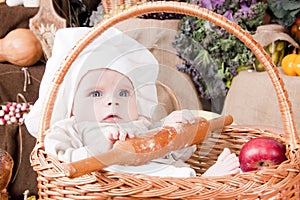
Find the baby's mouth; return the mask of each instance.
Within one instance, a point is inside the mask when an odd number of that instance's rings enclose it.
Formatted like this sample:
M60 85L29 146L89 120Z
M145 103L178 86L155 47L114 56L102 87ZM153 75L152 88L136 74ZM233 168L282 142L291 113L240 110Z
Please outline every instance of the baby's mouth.
M102 121L106 122L113 123L121 119L121 117L115 114L109 114L111 115L107 115L105 118L104 117Z

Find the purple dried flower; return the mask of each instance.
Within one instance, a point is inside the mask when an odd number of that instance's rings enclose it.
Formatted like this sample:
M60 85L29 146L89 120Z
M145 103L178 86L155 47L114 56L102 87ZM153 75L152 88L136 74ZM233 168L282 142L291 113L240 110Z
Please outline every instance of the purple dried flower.
M226 0L202 0L200 4L201 6L210 10L214 11L221 7L223 7Z
M249 4L250 3L249 5L251 5L255 4L259 1L255 0L249 0Z
M226 0L216 0L214 1L213 2L213 3L215 7L219 7L224 6Z
M238 1L240 4L244 3L248 5L251 5L257 3L257 0L240 0Z
M234 18L236 18L247 19L248 17L253 15L254 13L252 9L244 3L243 4L242 2L241 7L236 13L235 11Z
M201 7L211 10L214 10L213 5L211 1L212 0L202 0L201 3Z
M231 10L229 10L225 12L223 16L230 20L231 21L235 22L235 20L233 16L232 15L233 11Z
M219 7L223 7L226 0L215 0L212 2L213 6L214 9L218 9Z

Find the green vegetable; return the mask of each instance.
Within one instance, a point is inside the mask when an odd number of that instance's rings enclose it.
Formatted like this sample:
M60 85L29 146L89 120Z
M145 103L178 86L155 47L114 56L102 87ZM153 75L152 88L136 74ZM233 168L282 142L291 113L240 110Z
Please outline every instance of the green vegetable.
M252 51L236 37L223 29L205 20L189 16L185 16L180 25L178 33L173 44L179 57L183 59L183 63L177 67L179 70L190 74L198 90L200 98L208 99L221 98L225 96L231 84L233 77L237 75L238 71L246 68L239 66L246 66L247 69L253 66L256 59ZM224 16L238 24L245 30L253 34L257 27L262 24L267 6L265 3L248 0L224 0L220 1L208 0L194 0L191 3L210 9L219 14ZM206 58L205 62L201 62L199 58L204 59ZM211 75L206 79L207 74ZM203 53L205 51L205 57Z
M300 12L300 4L299 0L267 0L268 6L270 9L272 13L271 20L280 24L286 27L288 27L292 25L295 21L297 16Z
M276 51L281 51L285 48L285 44L282 40L281 42L278 42L276 49Z

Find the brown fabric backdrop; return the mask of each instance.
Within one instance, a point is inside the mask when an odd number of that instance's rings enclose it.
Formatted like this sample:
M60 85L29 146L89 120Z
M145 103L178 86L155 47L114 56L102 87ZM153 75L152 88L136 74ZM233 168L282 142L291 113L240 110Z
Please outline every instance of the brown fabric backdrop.
M29 19L32 17L37 13L39 8L30 8L22 6L18 6L10 7L5 4L7 3L0 3L0 17L1 21L0 26L0 38L2 38L6 35L11 31L17 28L29 28ZM59 0L53 0L53 4L55 9L58 14L67 20L68 26L69 24L69 10L70 4L69 6L69 1Z
M6 125L4 126L0 126L0 148L1 148L9 152L13 158L14 162L13 176L14 180L12 180L8 187L8 192L11 199L16 200L23 200L23 192L28 189L31 194L37 194L37 174L33 170L30 164L29 157L32 150L37 140L29 134L25 126L11 125ZM8 63L0 63L0 104L4 105L10 102L16 102L18 93L22 94L28 102L33 102L37 99L39 86L44 72L44 63L39 63L27 69L30 75L30 84L26 84L26 91L24 91L24 83L25 77L21 67L14 66ZM18 102L23 102L20 98Z
M44 72L44 63L40 62L33 66L26 68L30 75L30 82L25 85L25 76L24 72L21 67L15 66L11 64L7 63L0 63L0 103L5 103L13 101L17 101L17 94L20 93L23 95L28 102L35 102L38 96L38 90L40 82ZM24 85L26 90L24 92Z
M10 7L8 6L4 3L0 3L0 17L1 21L0 26L0 38L2 38L12 30L16 29L17 28L28 28L29 21L28 19L32 17L37 13L38 9L36 8L26 8L22 6Z
M0 126L0 147L10 153L14 161L14 165L12 179L7 189L11 200L23 200L23 194L25 190L29 189L31 194L37 194L37 177L36 172L33 171L29 161L30 154L35 144L36 139L29 134L25 126L11 125L4 126ZM34 102L37 98L40 81L44 72L44 63L41 61L32 66L28 67L27 71L30 73L30 85L28 81L25 86L25 74L21 67L16 66L9 63L0 63L0 104L4 105L9 102L16 102L18 93L22 94L28 102ZM29 18L33 17L37 12L39 8L26 8L22 6L9 7L4 3L0 3L0 15L1 19L0 28L0 38L4 38L9 32L17 28L29 28Z
M7 126L0 126L0 135L2 139L0 141L1 148L6 150L12 156L14 161L14 165L12 177L11 181L8 187L8 192L10 199L15 200L22 200L24 191L28 189L30 192L30 194L37 194L37 182L36 178L37 178L36 172L33 171L29 161L29 157L32 149L33 149L35 142L35 138L29 135L25 127L26 126L11 125Z

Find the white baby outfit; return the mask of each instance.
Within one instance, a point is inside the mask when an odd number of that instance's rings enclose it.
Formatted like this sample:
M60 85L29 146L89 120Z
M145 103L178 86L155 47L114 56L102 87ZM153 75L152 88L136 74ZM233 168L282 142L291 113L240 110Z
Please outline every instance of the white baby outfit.
M127 76L131 81L135 89L137 100L138 112L141 117L136 121L117 125L125 128L134 127L139 133L143 133L148 130L150 123L146 118L150 118L158 103L155 82L158 74L159 66L158 62L148 49L133 39L118 30L114 28L110 28L86 47L75 60L67 74L58 91L50 123L50 129L45 132L45 138L44 143L46 151L55 155L60 159L66 162L74 161L83 159L99 153L99 143L97 135L102 134L100 129L112 124L92 122L83 122L77 123L75 117L71 117L72 107L75 93L81 77L89 71L94 69L105 68L111 69L119 72ZM39 97L29 114L25 120L26 127L33 136L37 137L40 116L47 93L55 72L74 44L88 32L91 28L80 27L62 29L57 31L53 48L52 57L48 60L43 78L40 86ZM116 165L105 168L110 171L117 171L125 173L134 173L158 176L186 177L195 176L195 171L182 162L191 156L195 147L192 147L171 153L162 158L151 161L144 165L138 166L124 166Z

